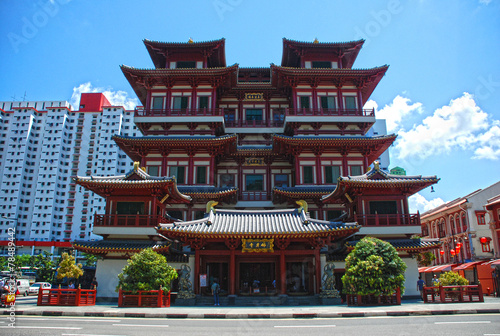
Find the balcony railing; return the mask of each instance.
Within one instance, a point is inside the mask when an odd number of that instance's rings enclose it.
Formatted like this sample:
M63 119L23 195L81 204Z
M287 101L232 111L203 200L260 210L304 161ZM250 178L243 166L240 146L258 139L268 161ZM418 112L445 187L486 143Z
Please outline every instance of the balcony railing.
M299 116L347 116L370 117L375 117L374 109L340 109L336 108L330 109L325 109L321 108L317 109L303 108L294 109L286 108L286 115Z
M354 216L354 221L363 226L369 227L392 226L420 226L420 218L419 214L368 214L364 215L356 214Z
M245 201L265 201L270 200L270 198L267 192L242 192L240 199L240 200Z
M189 108L179 109L145 109L141 108L135 110L135 117L167 117L190 116L224 116L224 108L216 108L215 109L209 108L193 109Z
M284 123L283 121L267 120L225 120L225 126L228 127L246 127L250 128L257 127L283 127Z
M162 216L154 215L130 215L116 214L108 215L96 214L94 220L94 226L109 227L152 227L156 226L160 223L171 222Z

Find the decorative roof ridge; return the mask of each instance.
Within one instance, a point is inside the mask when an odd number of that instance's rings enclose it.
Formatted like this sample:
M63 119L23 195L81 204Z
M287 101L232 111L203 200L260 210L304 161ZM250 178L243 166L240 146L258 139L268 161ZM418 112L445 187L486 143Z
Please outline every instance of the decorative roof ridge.
M386 64L381 66L370 68L312 68L292 67L288 67L277 65L273 63L271 63L271 68L274 68L288 70L299 70L316 71L325 70L342 72L355 71L362 71L379 70L388 69L390 65Z
M326 139L385 139L396 138L397 136L396 134L392 133L392 134L372 136L368 136L346 135L342 135L322 136L310 135L290 136L282 134L273 134L273 137L277 138L290 139Z
M354 40L341 42L320 42L316 40L312 42L294 40L283 37L283 42L296 43L314 46L322 46L333 45L337 45L341 46L351 44L363 44L365 43L365 39Z
M217 40L213 40L201 41L195 42L191 40L187 42L166 42L154 40L150 40L146 38L143 39L143 43L153 43L165 45L170 45L175 46L179 45L184 46L195 46L198 44L209 44L216 43L225 42L225 38L223 37Z
M122 70L150 71L155 71L153 72L164 71L168 71L172 72L179 71L202 71L209 72L215 70L228 70L239 69L239 65L240 64L236 63L235 64L228 66L224 67L220 67L198 68L138 68L130 66L123 64L119 66Z
M242 71L249 70L270 70L270 67L240 67L239 69L240 71L244 70Z
M111 138L115 139L119 139L140 140L183 140L190 139L197 140L201 139L205 140L210 139L223 140L232 138L236 137L236 134L229 134L220 136L208 135L197 135L179 136L175 135L163 136L129 136L116 134Z

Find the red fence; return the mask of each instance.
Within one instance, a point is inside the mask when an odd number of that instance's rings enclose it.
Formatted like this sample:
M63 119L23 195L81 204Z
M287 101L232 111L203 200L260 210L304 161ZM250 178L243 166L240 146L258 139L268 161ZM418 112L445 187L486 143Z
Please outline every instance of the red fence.
M131 291L124 291L120 289L119 291L118 304L119 307L170 307L170 292L165 295L162 289L158 290L146 291L138 291L135 293Z
M84 306L95 305L96 297L96 290L82 289L40 289L38 295L37 306Z
M96 214L94 220L94 226L104 226L127 227L152 227L156 226L160 223L164 223L171 222L162 216L154 215L128 215L114 214L108 215Z
M428 287L424 287L423 292L423 297L424 303L445 303L468 302L484 302L484 299L482 291L481 285L468 285L466 286L450 286Z
M354 221L363 226L420 226L420 218L419 214L365 214L367 215L359 214L354 214Z
M346 299L348 306L366 306L389 305L401 305L401 295L400 288L397 288L395 292L391 295L382 295L378 296L374 295L361 295L347 294Z

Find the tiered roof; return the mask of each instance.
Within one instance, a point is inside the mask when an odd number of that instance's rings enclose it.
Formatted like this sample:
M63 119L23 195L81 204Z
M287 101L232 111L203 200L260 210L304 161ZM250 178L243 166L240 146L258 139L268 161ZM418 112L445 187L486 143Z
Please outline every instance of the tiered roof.
M305 212L295 209L273 210L237 210L217 209L216 211L211 210L207 217L195 221L160 224L157 231L170 237L199 238L301 238L336 236L345 237L358 231L360 226L355 223L330 222L310 218Z
M180 193L177 187L176 181L174 177L161 177L151 176L139 167L139 163L135 161L134 167L130 172L124 175L99 177L96 176L84 177L77 176L73 181L89 190L90 190L103 197L114 195L120 196L129 194L138 196L143 195L150 196L153 191L159 194L162 199L168 195L170 203L190 203L191 197Z
M440 180L435 176L420 176L422 175L412 176L396 175L388 173L380 168L377 161L371 170L362 175L354 176L339 177L336 188L333 192L327 195L322 198L323 202L336 202L340 200L347 202L346 194L356 193L360 190L364 190L365 193L370 190L374 190L378 192L382 190L388 190L394 194L402 194L411 195L429 186L438 182Z

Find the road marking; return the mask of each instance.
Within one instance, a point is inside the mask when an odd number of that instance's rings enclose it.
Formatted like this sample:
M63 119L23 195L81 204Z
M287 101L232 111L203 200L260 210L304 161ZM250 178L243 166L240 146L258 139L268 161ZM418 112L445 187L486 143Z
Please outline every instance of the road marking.
M490 321L459 321L453 322L449 321L451 322L434 322L434 324L487 324L492 322Z
M22 317L20 318L24 320L41 321L52 320L71 321L81 321L83 320L87 322L121 322L121 320L116 319L112 320L100 319L86 319L83 317L79 319L77 318L66 318L62 317L44 318L34 318Z
M274 328L315 328L332 327L336 327L336 325L293 325L295 326L289 325L291 326L274 326Z
M68 330L66 329L76 330L80 330L83 328L73 327L54 327L36 326L17 326L13 327L5 326L0 326L0 328L5 328L24 329L63 329Z
M135 327L170 327L167 325L149 325L131 324L113 324L113 326L118 326Z
M485 336L500 336L500 334L482 334Z
M126 336L124 335L106 335L102 334L104 335L92 334L60 334L63 336Z

